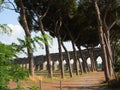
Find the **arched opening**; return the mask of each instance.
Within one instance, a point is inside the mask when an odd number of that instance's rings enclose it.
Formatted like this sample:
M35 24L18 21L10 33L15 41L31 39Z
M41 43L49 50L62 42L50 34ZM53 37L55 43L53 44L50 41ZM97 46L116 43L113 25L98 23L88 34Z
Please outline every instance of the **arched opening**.
M56 61L57 65L59 65L59 61Z
M63 64L65 65L66 64L66 60L63 60Z
M72 58L70 61L70 64L73 64L74 62L74 60Z
M68 70L68 65L66 61L67 60L63 60L64 68L66 70Z
M53 71L54 71L58 70L58 66L59 62L55 60L53 61L52 62Z
M43 70L47 70L47 62L46 60L43 64Z
M89 56L86 61L87 63L87 70L90 71L91 69L91 60Z
M91 57L87 58L87 63L89 67L91 64L91 59L90 58Z
M102 62L102 58L100 56L96 59L97 69L98 70L102 70L103 69Z
M74 66L75 68L74 63L74 59L71 59L70 62L71 65L73 70L74 70Z
M58 70L60 70L60 62L57 60L56 62Z
M79 58L79 60L82 64L83 61L82 58Z

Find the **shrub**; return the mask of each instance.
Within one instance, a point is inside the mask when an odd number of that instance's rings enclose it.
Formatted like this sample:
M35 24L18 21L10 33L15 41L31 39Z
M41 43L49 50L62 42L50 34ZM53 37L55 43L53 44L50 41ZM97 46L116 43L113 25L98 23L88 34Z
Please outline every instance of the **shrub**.
M23 68L18 65L16 65L15 66L14 61L17 57L16 54L19 52L15 51L18 49L15 49L15 47L11 45L6 45L0 42L0 90L8 90L8 84L10 80L13 80L19 82L19 80L22 80L27 79L25 78L29 76L29 71L27 69Z

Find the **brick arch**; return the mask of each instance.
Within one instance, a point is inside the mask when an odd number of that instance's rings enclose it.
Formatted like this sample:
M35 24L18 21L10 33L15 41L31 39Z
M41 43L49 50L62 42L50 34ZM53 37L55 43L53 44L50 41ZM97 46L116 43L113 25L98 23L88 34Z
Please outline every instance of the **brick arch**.
M38 64L45 63L43 62L47 61L46 56L44 55L38 55L40 56L35 56L34 59L35 65ZM95 48L94 51L94 57L95 61L100 55L102 58L102 53L100 48ZM15 63L20 64L25 64L29 63L28 59L26 58L20 58L17 60L15 60ZM59 53L51 53L50 56L51 56L51 60L52 62L55 61L59 61ZM89 57L90 57L88 52L85 48L85 50L82 50L83 55L84 53L85 60ZM74 56L73 51L68 52L70 53L70 59L74 59ZM63 54L63 59L66 60L67 60L67 57L65 56L67 56L65 52L61 53ZM80 51L77 51L78 54L78 58L81 58L81 56L79 52Z

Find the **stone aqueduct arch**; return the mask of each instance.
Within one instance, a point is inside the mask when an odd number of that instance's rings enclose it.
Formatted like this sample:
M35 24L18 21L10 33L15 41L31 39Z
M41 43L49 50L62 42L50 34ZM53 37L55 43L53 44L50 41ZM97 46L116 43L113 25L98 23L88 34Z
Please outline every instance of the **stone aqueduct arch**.
M42 65L47 61L46 58L46 56L44 55L38 55L40 56L35 56L34 59L34 63L37 68L41 68L41 70L46 66ZM20 59L16 60L15 61L16 64L20 64L20 65L25 67L28 68L28 66L29 60L26 58L18 58ZM96 61L99 56L102 58L102 53L100 48L95 48L94 51L94 58ZM54 64L56 61L59 61L59 53L52 53L50 54L51 58L51 60ZM88 51L89 50L84 49L86 50L82 50L82 52L84 55L85 60L88 60L86 59L90 57ZM73 51L68 52L70 53L70 59L74 59L74 56ZM67 53L63 52L63 59L66 60L67 60L66 54ZM77 51L78 57L79 58L81 58L79 51ZM57 66L53 67L55 66L52 67L54 68Z

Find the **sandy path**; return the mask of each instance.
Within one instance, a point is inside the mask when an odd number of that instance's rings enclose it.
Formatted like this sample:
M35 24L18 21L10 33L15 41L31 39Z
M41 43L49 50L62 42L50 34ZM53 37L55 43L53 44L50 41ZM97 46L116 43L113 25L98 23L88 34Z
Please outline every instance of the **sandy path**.
M100 87L100 83L104 81L104 73L102 72L95 72L87 74L84 75L73 79L67 80L62 81L62 90L104 90L104 89ZM43 81L42 86L42 90L60 90L60 82L52 83L44 83Z

